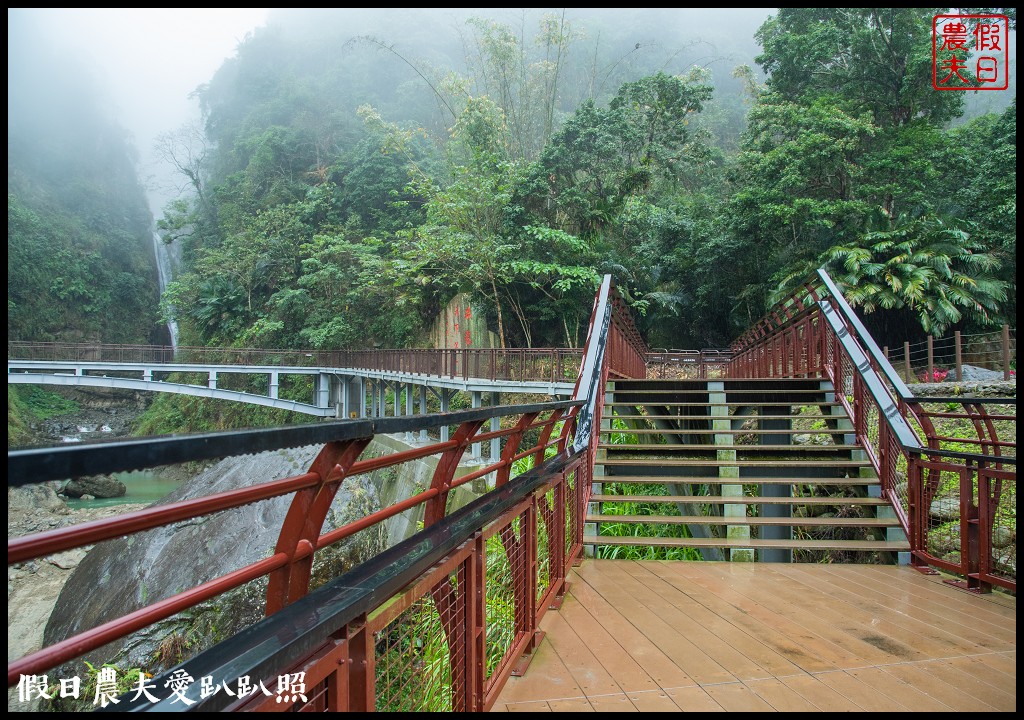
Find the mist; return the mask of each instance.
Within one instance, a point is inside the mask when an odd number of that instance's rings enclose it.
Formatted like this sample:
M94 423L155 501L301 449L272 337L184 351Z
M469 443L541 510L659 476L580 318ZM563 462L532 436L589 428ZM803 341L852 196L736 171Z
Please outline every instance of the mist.
M716 82L729 84L733 66L752 63L758 48L752 35L772 10L766 9L733 10L723 22L721 11L710 9L573 9L445 8L416 11L405 9L142 9L8 8L8 137L48 137L50 146L61 147L60 139L72 128L84 132L91 124L84 117L96 113L125 129L138 157L138 172L155 218L182 192L181 177L153 150L158 138L202 119L195 91L210 80L252 32L276 27L295 41L371 37L392 48L395 55L370 46L337 48L338 52L363 52L379 63L403 62L461 71L466 66L467 18L482 17L533 33L542 13L562 14L582 39L576 51L613 59L594 69L600 93L614 93L612 79L659 69L678 73L697 63L714 71ZM423 83L408 66L404 83ZM565 111L579 98L566 95Z
M209 79L224 60L232 55L246 34L265 22L267 9L166 9L8 8L8 101L9 135L31 132L35 135L53 137L60 126L75 126L87 108L125 129L138 155L138 172L147 189L150 206L155 216L178 193L170 170L152 151L158 135L200 118L198 104L189 94Z

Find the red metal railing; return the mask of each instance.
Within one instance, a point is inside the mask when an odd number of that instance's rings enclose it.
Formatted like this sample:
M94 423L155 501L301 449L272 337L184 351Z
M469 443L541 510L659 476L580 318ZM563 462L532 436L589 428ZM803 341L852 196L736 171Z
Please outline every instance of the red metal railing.
M611 377L634 378L646 378L646 359L648 348L635 325L632 315L620 294L611 286L611 323L608 334L608 372Z
M582 553L583 520L590 489L595 402L610 372L638 372L643 353L607 278L597 296L583 367L592 377L577 376L577 395L570 401L381 420L344 421L297 428L139 440L93 446L9 452L9 485L25 485L64 477L111 472L309 444L309 437L329 438L307 473L70 527L8 540L8 565L283 496L292 498L270 556L149 604L9 663L9 686L39 674L260 577L267 577L265 618L253 632L245 632L183 663L195 676L226 683L240 679L302 678L302 692L229 699L224 693L203 696L195 685L184 691L196 703L188 709L408 710L423 709L482 711L490 708L508 677L520 671L541 637L537 624L565 593L568 568ZM435 455L438 462L429 488L335 529L324 528L332 501L348 477ZM401 513L421 512L425 530L311 593L309 589L316 553ZM361 459L374 434L454 426L450 440L379 457ZM454 472L468 447L494 440L503 445L498 459L457 479ZM453 510L448 500L453 489L489 475L496 488L464 508ZM118 709L185 710L169 698L154 701L123 695ZM514 478L512 469L525 461L534 468ZM484 430L491 418L502 418L502 429Z
M964 588L987 592L994 584L1015 590L1015 543L1006 541L1015 537L1015 398L915 398L880 351L828 275L823 270L798 294L777 306L734 344L729 373L731 377L827 377L852 421L856 436L878 475L884 496L891 501L911 544L911 562L920 568L935 567L959 574ZM940 418L966 420L977 437L943 434L934 421ZM938 511L952 504L954 512L944 518ZM1014 412L990 411L991 407L1012 407ZM933 409L936 403L946 406L945 412Z
M522 381L571 382L576 379L582 356L582 350L555 348L529 349L418 349L354 351L288 350L130 345L8 342L8 358L14 360L167 364L244 365L294 367L327 367L416 374L450 378Z
M8 664L9 685L16 683L21 675L35 675L259 577L269 577L265 611L269 616L307 594L314 553L398 514L418 507L428 526L445 518L448 494L457 487L494 473L499 486L508 481L513 463L527 457L539 457L547 448L564 449L570 435L554 433L555 426L565 420L566 411L574 409L573 403L550 403L526 408L507 407L471 412L469 419L459 421L460 413L451 416L458 426L451 440L376 458L358 459L373 435L365 436L362 422L348 428L339 423L339 439L325 445L310 470L305 474L200 498L158 506L112 518L8 540L8 564L12 564L194 518L283 495L292 495L292 503L282 525L276 547L272 556L150 605ZM430 488L338 529L324 531L324 524L330 504L345 478L433 455L441 455ZM455 480L454 472L463 453L473 442L485 442L496 438L505 443L501 459ZM517 419L514 425L503 430L480 432L488 417ZM519 446L527 431L539 436L537 443L524 449ZM565 473L573 478L580 460ZM551 592L563 590L556 582ZM564 474L553 486L565 482ZM555 553L560 561L565 552Z
M648 352L646 356L647 375L648 379L709 379L726 377L732 355L729 350L708 349L704 350L664 350Z

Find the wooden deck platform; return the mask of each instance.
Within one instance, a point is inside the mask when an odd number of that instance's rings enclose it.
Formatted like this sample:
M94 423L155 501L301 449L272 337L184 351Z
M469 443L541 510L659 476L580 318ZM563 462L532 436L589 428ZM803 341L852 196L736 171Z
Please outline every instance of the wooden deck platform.
M546 634L525 676L509 680L492 710L501 711L1016 711L1016 599L1005 594L974 595L944 584L940 576L926 576L908 567L849 565L587 560L572 573L570 590L560 610L548 612L540 625Z

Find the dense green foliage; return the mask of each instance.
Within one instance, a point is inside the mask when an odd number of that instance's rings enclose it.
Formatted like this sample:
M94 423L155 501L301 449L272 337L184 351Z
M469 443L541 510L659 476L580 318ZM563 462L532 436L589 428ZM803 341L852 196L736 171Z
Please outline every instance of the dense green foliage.
M1002 321L1012 309L1011 277L999 271L1015 255L1015 201L1015 183L1005 164L1015 157L1015 143L1005 131L1015 125L1015 104L1004 112L1001 134L989 132L985 151L974 124L952 130L947 126L963 109L964 93L934 91L931 87L930 22L939 9L783 9L758 31L765 52L757 59L769 74L765 86L754 88L756 100L733 175L735 187L726 212L734 241L723 250L738 259L741 297L761 308L804 280L813 268L826 264L854 294L882 343L967 327L976 328ZM992 127L997 121L981 118L982 127ZM962 202L968 197L979 200L973 207ZM1004 229L1014 236L1002 243ZM988 193L990 182L1001 191Z
M438 310L458 291L472 294L504 345L540 347L582 344L594 288L601 275L612 272L653 347L722 347L817 266L828 265L884 343L957 329L971 331L1015 318L1015 102L967 121L961 114L972 98L931 89L931 19L938 9L803 9L782 9L742 39L751 44L729 60L757 59L729 75L724 55L709 63L694 38L659 28L669 46L634 41L683 11L640 12L617 25L586 11L523 15L519 23L476 17L460 20L459 46L434 15L410 11L383 23L360 11L281 14L247 38L196 95L203 113L203 124L164 135L159 148L193 194L168 206L158 225L164 240L180 246L183 270L163 297L162 310L180 321L182 343L266 347L366 348L419 345ZM115 140L92 126L97 155L75 164L90 171L61 195L29 173L13 175L22 191L9 199L9 329L15 336L129 339L152 325L139 303L145 293L139 237L110 218L108 185L131 176ZM56 211L82 205L84 197L100 203L86 217ZM120 218L143 221L134 204L121 203Z
M1015 103L1001 114L950 127L963 111L964 95L931 90L930 9L784 9L756 32L765 84L747 67L724 79L689 61L672 73L636 61L643 50L608 41L608 56L582 25L556 13L517 27L477 16L463 26L464 66L439 39L421 46L432 62L404 53L387 39L323 29L315 41L301 41L287 22L256 33L198 94L206 115L204 140L176 153L196 190L195 203L170 209L162 226L185 250L187 269L164 298L190 342L234 345L348 347L416 345L438 308L457 292L470 292L484 305L502 343L515 346L579 345L597 278L609 271L640 315L642 328L653 346L723 346L794 284L823 263L858 294L854 303L897 339L1001 322L1011 313L1015 256ZM750 103L745 131L734 122L743 102Z
M8 385L8 444L13 447L30 445L36 443L36 434L32 427L39 421L58 415L71 413L79 411L79 405L74 401L41 386L25 385Z

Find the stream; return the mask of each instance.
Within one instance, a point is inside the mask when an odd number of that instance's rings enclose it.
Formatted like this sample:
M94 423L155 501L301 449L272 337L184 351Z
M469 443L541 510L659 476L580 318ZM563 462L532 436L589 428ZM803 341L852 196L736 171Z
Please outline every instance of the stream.
M126 495L114 498L97 498L86 500L75 498L66 498L67 507L76 509L106 507L116 505L144 503L148 505L159 500L178 487L181 482L177 479L171 479L150 471L132 471L134 472L117 473L112 476L126 485Z

